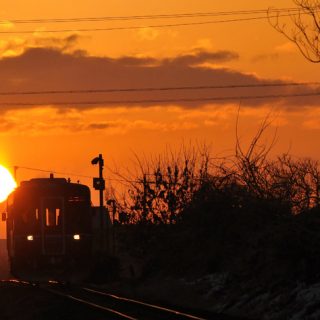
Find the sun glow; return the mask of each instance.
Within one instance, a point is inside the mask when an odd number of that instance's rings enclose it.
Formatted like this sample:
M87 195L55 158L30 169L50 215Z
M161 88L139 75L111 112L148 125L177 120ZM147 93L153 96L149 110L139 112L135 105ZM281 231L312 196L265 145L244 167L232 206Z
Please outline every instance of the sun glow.
M6 200L8 196L17 186L17 185L14 179L11 174L6 168L1 165L0 166L0 202L2 202Z

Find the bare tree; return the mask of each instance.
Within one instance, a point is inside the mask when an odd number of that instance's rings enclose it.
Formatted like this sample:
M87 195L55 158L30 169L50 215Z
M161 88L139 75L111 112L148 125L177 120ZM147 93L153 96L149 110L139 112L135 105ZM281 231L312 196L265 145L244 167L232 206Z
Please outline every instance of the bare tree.
M270 163L268 160L268 156L276 141L277 135L277 131L275 131L272 141L268 145L267 141L261 144L261 139L269 127L272 123L271 114L268 114L264 119L252 140L247 150L245 152L241 146L238 134L238 120L237 118L236 131L236 141L235 164L237 180L239 184L246 186L247 190L258 196L263 198L268 196Z
M198 148L185 146L183 145L178 152L167 150L164 155L148 159L143 159L136 156L136 160L138 171L133 177L129 178L119 174L117 176L124 180L128 188L127 193L122 200L117 202L117 209L119 212L119 217L124 215L129 223L175 224L180 217L180 214L192 199L194 194L209 178L208 168L210 159L209 151L205 145Z
M195 212L201 212L202 204L209 200L215 199L217 206L232 203L233 208L255 207L258 203L262 211L267 203L277 209L273 212L298 214L320 206L320 163L307 158L303 159L295 158L287 153L270 160L270 152L275 144L277 137L276 129L271 139L266 139L266 135L272 123L272 118L269 113L264 119L247 147L242 146L238 132L239 114L237 118L235 154L226 157L212 158L207 146L189 147L182 146L179 151L175 152L169 149L164 154L150 158L136 156L136 172L128 176L116 172L119 179L124 183L125 191L121 199L114 194L114 201L109 201L111 205L110 209L120 224L172 225L177 223L183 219L185 210L194 204L201 204Z
M287 14L280 14L277 9L269 9L269 21L273 27L296 45L304 57L311 62L316 63L320 63L320 0L293 0L298 8L296 11L289 10ZM290 23L283 22L282 16L290 16Z

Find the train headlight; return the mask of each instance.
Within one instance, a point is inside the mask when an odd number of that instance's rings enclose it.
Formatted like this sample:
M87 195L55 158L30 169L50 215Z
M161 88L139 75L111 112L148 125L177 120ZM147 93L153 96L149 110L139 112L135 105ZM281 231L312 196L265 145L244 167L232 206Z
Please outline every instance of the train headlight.
M27 238L28 241L33 241L34 239L33 235L28 235Z
M74 240L80 240L80 235L78 234L74 234L73 237Z

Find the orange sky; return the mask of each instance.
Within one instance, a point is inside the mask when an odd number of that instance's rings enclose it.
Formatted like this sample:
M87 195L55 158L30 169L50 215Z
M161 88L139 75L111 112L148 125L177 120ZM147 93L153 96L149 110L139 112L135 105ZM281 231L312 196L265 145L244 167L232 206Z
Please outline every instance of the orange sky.
M154 87L237 84L258 84L279 81L320 81L319 66L306 61L292 44L274 30L266 20L198 25L179 27L153 28L92 32L80 32L76 29L144 26L230 19L236 16L180 19L165 19L94 22L21 24L10 22L14 20L144 15L262 9L270 7L293 7L292 0L274 1L260 1L172 0L155 1L135 0L100 1L96 0L80 1L76 5L71 1L5 0L1 2L0 19L7 21L0 26L0 38L0 68L1 92ZM97 170L90 165L90 159L102 152L109 166L128 167L135 151L138 155L159 153L168 145L177 146L184 141L205 142L212 145L213 153L232 154L235 140L235 124L239 101L179 103L113 104L78 105L73 102L117 100L153 100L191 98L206 98L214 96L230 96L284 94L317 90L313 88L276 88L163 92L147 92L99 94L76 94L24 96L0 96L0 163L6 166L14 165L83 174L93 176ZM255 132L261 120L271 111L274 121L270 133L278 126L278 142L273 150L274 154L289 151L295 155L320 158L319 140L320 136L320 106L319 97L276 100L241 100L240 129L241 141L245 144ZM28 179L44 173L18 169L18 180ZM47 33L43 30L73 29L69 32ZM28 34L14 33L21 31L36 31ZM80 179L84 183L91 184L90 180Z

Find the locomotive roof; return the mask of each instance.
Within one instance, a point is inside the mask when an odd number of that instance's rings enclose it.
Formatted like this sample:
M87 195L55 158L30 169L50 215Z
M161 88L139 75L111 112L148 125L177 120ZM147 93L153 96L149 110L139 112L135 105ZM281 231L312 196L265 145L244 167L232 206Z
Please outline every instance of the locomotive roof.
M64 178L55 178L52 177L48 178L34 178L26 181L22 181L19 186L23 188L26 187L37 187L56 186L61 186L59 187L66 186L71 186L75 187L76 186L84 188L88 188L88 186L78 183L72 183L68 181Z

